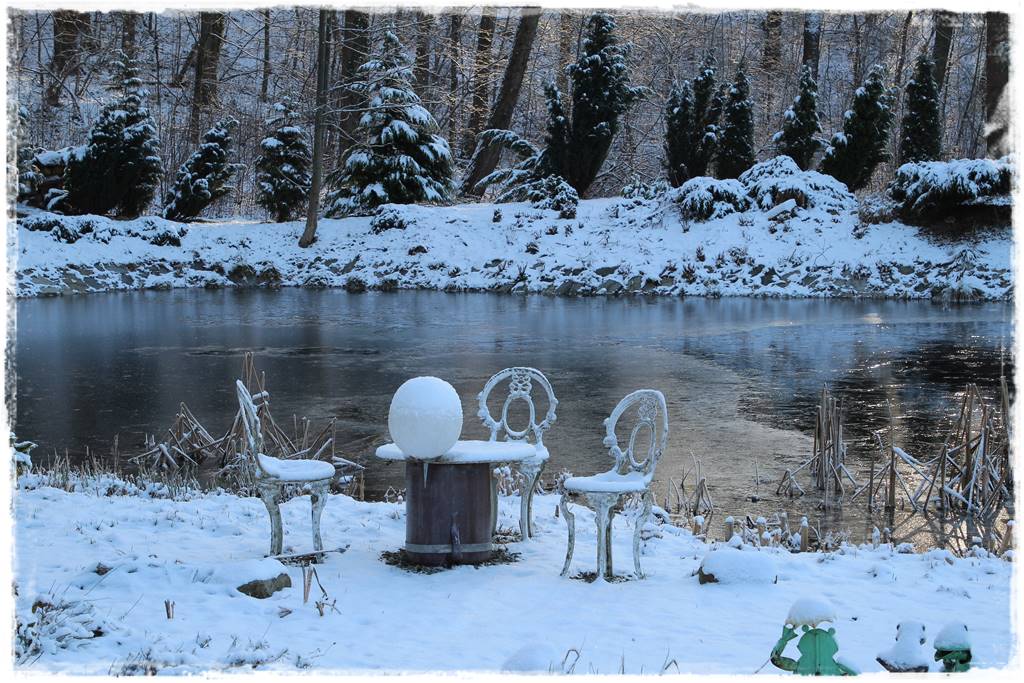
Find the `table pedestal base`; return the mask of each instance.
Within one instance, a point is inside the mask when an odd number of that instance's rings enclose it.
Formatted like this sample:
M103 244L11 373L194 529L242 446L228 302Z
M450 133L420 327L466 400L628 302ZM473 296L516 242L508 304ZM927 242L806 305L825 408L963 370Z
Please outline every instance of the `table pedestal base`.
M492 477L490 463L460 464L428 463L406 461L406 556L414 563L435 566L451 564L477 564L491 559L493 554L492 535Z

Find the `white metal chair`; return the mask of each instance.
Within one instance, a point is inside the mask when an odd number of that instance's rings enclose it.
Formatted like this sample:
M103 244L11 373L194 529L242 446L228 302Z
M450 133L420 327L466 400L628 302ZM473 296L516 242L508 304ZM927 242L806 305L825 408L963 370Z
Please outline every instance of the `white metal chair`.
M246 441L246 453L254 459L257 475L257 488L261 499L267 508L271 524L271 556L281 555L283 547L283 528L279 504L282 488L287 485L306 484L311 494L313 544L316 552L323 550L320 528L321 516L327 501L330 483L335 475L335 466L322 460L280 459L263 453L263 439L258 408L252 396L242 381L237 379L236 386ZM267 397L263 394L259 394L260 400Z
M633 538L633 556L636 577L643 578L639 557L639 546L642 529L649 519L653 502L651 486L657 462L666 448L668 433L667 407L663 394L658 390L645 389L632 392L621 400L604 423L606 430L604 442L614 460L614 467L606 472L590 476L568 478L563 483L564 491L560 501L560 508L567 525L568 543L566 559L561 575L566 576L569 572L574 550L575 536L574 516L567 507L570 500L582 498L588 507L594 510L597 529L597 579L613 577L611 531L615 509L626 496L633 494L641 496L644 505L635 522ZM634 418L625 450L620 447L616 429L624 414ZM637 440L642 431L647 431L650 443L643 457L638 459Z
M477 413L490 433L489 441L496 441L501 433L506 441L529 441L532 435L536 453L535 457L521 462L519 468L522 478L520 491L521 503L520 530L523 541L533 536L532 519L532 500L536 484L549 458L549 453L543 442L543 434L555 421L558 401L548 380L539 370L527 367L512 367L501 370L490 378L478 396L479 409ZM515 400L525 401L529 411L529 423L521 430L517 430L509 425L509 408ZM492 417L487 402L493 389L507 380L509 393L502 406L499 420ZM538 411L532 395L534 381L542 387L547 397L547 409L543 419L538 423L537 418Z

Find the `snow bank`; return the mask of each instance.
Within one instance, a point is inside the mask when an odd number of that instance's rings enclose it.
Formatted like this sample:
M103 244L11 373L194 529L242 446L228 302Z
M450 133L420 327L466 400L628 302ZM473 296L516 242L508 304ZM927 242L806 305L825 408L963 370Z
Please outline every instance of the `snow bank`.
M744 583L751 584L771 584L777 580L777 573L774 562L767 552L749 550L745 551L729 546L710 551L704 556L699 569L706 576L713 576L715 583L730 584Z
M774 585L736 583L710 590L693 575L709 547L686 530L662 524L641 543L646 579L599 584L559 577L566 549L565 521L555 516L558 495L537 495L534 500L535 539L507 546L519 558L510 564L419 574L384 564L380 553L401 547L406 529L401 505L359 502L342 495L329 496L321 523L326 547L350 546L346 553L329 553L317 569L308 603L303 600L301 567L285 566L292 585L261 600L237 592L240 579L278 570L276 563L262 559L270 536L266 510L259 499L212 493L177 501L137 495L105 495L100 485L75 494L44 486L25 488L14 488L14 606L20 634L61 622L58 612L34 621L32 606L40 596L65 602L69 631L24 641L41 646L18 664L20 670L84 674L248 671L357 673L526 670L543 671L552 660L580 673L657 672L674 659L681 673L749 674L762 665L779 632L781 618L797 595L816 595L834 605L844 659L864 671L882 671L875 654L889 645L898 620L909 613L931 630L962 614L976 639L973 667L1006 667L1013 651L1010 612L1011 563L995 558L956 558L935 568L932 558L865 546L840 548L823 563L821 553L772 554L780 580ZM309 502L304 496L282 503L286 554L309 550ZM596 549L593 512L576 506L576 571L592 570ZM612 545L618 575L631 570L632 519L618 514L613 523ZM498 527L518 527L519 498L500 498ZM899 584L875 583L865 568L884 561L898 568ZM175 602L173 620L166 617L164 600ZM736 555L761 556L766 552L728 550Z
M388 206L389 228L374 234L372 217L322 221L312 247L299 248L302 222L258 223L248 220L183 225L152 218L121 222L94 216L64 217L32 210L18 220L17 242L10 254L18 297L138 289L268 286L343 287L349 290L418 288L452 291L534 292L561 295L617 295L627 293L699 296L958 298L1004 299L1012 295L1011 234L993 234L969 244L937 243L901 222L862 226L854 208L833 212L827 193L813 194L809 206L771 215L759 208L698 222L685 220L669 193L665 199L598 199L581 201L573 221L526 204L472 204L447 207ZM763 201L782 199L782 185L757 182Z

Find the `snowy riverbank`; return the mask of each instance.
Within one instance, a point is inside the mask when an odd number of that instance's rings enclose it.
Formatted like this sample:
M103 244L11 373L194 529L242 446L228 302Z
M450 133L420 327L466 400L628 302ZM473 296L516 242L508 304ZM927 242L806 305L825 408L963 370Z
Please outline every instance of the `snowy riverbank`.
M559 219L554 211L535 209L526 204L474 204L449 207L403 206L385 210L393 227L374 234L375 217L322 221L313 247L297 247L302 223L269 224L242 220L184 225L153 218L119 221L91 216L67 217L29 210L18 222L14 264L18 297L179 287L286 286L388 289L415 288L583 295L640 292L647 294L714 296L874 297L958 299L1007 299L1012 293L1012 237L1008 228L969 242L941 242L927 237L920 229L900 223L861 224L853 197L834 206L786 211L753 209L702 222L686 222L670 201L615 198L581 201L576 219Z
M824 597L835 605L840 656L865 672L881 671L875 655L892 647L898 621L923 621L930 641L952 618L964 620L972 633L975 668L1003 667L1015 656L1010 611L1011 562L991 557L954 558L944 551L900 555L889 548L851 547L829 554L727 548L716 551L741 557L739 582L701 585L694 573L710 548L682 529L659 524L643 547L646 579L596 585L559 577L566 544L564 522L554 517L555 495L536 498L537 539L507 546L520 560L511 564L419 574L383 564L380 552L399 549L404 539L404 508L388 503L362 503L338 494L329 498L322 522L326 547L350 546L344 554L331 553L316 573L328 596L322 617L314 603L323 597L315 580L308 605L303 603L301 568L278 566L268 573L287 572L293 585L264 600L241 595L235 588L276 562L260 560L269 540L266 513L259 499L210 494L174 501L129 490L116 480L94 482L75 494L41 485L45 482L30 473L14 492L16 609L23 632L37 600L68 607L48 613L55 631L65 635L63 648L52 634L36 640L44 649L19 663L25 670L85 673L136 672L192 673L214 669L352 671L500 670L504 667L563 670L562 660L574 647L579 653L575 673L647 672L752 673L766 661L792 602L802 596ZM308 498L284 504L285 549L305 550L309 541ZM595 543L592 514L579 509L575 572L593 569ZM630 571L630 533L619 515L614 547L617 572ZM515 526L518 499L501 499L499 527ZM173 620L166 617L164 600L174 601ZM753 583L776 575L777 582Z

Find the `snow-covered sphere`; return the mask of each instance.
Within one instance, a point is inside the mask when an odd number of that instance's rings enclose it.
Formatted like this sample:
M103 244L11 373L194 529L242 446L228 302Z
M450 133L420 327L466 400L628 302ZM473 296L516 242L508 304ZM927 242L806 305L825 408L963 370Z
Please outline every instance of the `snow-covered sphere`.
M392 440L406 456L417 459L429 459L441 456L453 447L461 434L463 419L461 401L455 389L447 382L436 377L424 376L411 379L402 384L394 395L390 406L388 425Z

